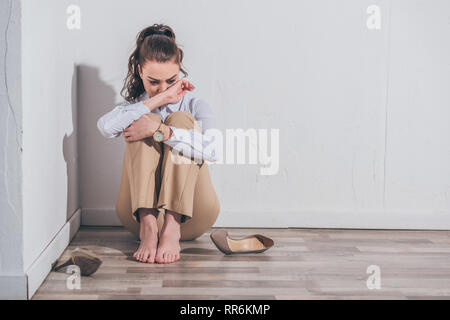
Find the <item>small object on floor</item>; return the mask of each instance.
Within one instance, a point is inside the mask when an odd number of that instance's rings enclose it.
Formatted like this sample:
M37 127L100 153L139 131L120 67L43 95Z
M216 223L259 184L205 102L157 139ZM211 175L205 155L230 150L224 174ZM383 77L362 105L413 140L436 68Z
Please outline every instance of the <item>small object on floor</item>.
M274 242L273 240L260 234L256 234L245 237L240 239L236 239L229 237L228 232L221 230L214 230L210 235L211 239L218 249L225 254L246 253L258 253L263 252L273 246Z
M56 266L57 260L53 265L52 271L56 271L66 266L71 265L76 265L80 268L80 272L82 276L88 276L97 271L97 270L102 263L101 259L95 256L91 253L83 249L77 248L71 253L71 257L65 262L59 266Z

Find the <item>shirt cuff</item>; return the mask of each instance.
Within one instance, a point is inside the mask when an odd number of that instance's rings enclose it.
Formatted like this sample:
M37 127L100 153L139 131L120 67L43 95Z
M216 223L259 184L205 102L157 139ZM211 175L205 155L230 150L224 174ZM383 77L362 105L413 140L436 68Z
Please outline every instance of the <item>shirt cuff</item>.
M195 132L194 133L194 129L187 129L177 128L173 126L168 126L172 129L173 133L171 137L167 140L165 141L181 143L189 145L193 148L199 151L201 151L203 148L202 142L203 138L203 133L197 131Z
M165 141L170 142L180 141L180 137L178 133L177 135L177 131L180 129L173 126L167 126L172 129L172 134L170 138Z

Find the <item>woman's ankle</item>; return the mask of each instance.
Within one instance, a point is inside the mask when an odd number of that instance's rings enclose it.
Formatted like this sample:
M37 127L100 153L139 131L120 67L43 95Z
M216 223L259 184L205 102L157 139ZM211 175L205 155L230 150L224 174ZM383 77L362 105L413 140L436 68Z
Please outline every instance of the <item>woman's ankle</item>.
M153 216L156 220L157 219L159 214L159 210L154 208L139 208L139 216L141 221L143 221L143 219L152 219Z
M179 224L180 224L182 216L183 215L176 212L168 210L166 210L165 220L167 218L171 219L175 221Z

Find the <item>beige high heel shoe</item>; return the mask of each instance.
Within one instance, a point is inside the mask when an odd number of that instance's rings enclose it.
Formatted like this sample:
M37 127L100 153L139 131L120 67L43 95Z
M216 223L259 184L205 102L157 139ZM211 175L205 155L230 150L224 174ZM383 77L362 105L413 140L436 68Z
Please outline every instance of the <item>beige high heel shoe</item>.
M77 265L80 269L80 274L83 276L88 276L97 271L102 263L101 259L95 256L84 249L77 248L71 253L71 257L65 262L57 267L58 260L53 264L52 271L56 271L66 266L71 265Z
M221 230L214 230L210 235L210 237L213 242L220 251L226 254L245 253L258 253L263 252L273 246L274 242L273 240L260 234L256 234L245 237L240 239L236 239L229 237L228 232Z

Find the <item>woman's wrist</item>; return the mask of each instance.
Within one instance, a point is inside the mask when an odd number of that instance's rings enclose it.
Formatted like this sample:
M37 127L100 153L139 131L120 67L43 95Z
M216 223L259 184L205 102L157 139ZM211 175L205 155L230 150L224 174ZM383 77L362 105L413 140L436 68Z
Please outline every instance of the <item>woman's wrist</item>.
M168 141L166 140L170 139L173 134L173 130L168 126L163 123L159 123L159 125L154 127L153 129L149 129L147 137L152 137L154 134L158 129L159 128L163 133L164 137L163 141Z
M150 110L151 111L165 104L164 97L159 94L149 99L142 101Z
M166 125L162 125L162 129L164 136L164 137L163 141L167 141L171 137L173 133L172 129L168 126Z

